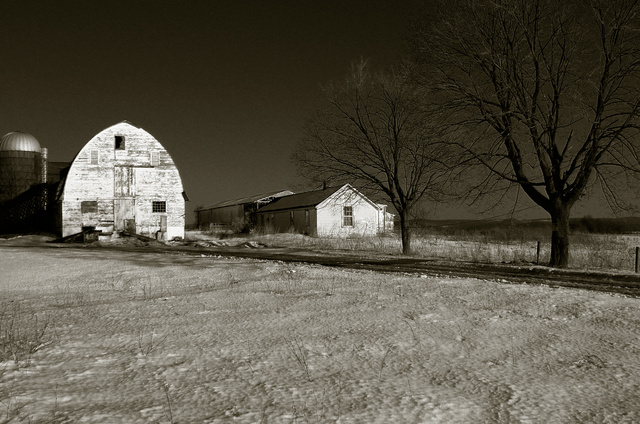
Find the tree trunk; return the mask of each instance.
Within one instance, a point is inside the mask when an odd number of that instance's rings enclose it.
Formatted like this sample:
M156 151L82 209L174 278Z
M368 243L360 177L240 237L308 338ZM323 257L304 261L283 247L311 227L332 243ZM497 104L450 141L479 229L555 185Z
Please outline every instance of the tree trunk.
M549 267L565 268L568 266L569 258L569 223L570 209L567 205L559 204L550 212L552 224L551 253Z
M406 255L411 254L411 234L409 226L409 214L407 210L399 212L400 218L400 226L402 245L402 253Z

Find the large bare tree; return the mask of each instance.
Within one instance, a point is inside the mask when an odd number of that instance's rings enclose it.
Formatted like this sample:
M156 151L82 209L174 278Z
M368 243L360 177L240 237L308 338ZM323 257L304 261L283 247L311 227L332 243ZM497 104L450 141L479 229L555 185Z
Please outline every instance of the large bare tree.
M445 151L428 124L434 116L424 109L421 95L405 82L404 78L397 74L373 74L365 60L353 65L351 71L343 82L324 87L324 103L312 116L307 123L304 137L299 142L294 157L303 176L312 181L335 183L348 182L367 191L381 193L391 202L399 216L403 253L408 254L411 250L410 216L421 199L436 199L442 194L447 183L446 169L442 165L446 156Z
M640 8L637 0L459 0L448 0L429 11L428 17L417 23L413 49L413 65L424 85L433 88L431 95L450 111L449 124L462 131L456 143L476 162L490 172L477 188L482 192L499 181L517 185L538 205L550 215L552 223L551 267L567 267L569 258L569 219L572 206L591 188L599 185L612 206L620 203L616 188L619 176L629 177L640 171L638 127L640 110Z

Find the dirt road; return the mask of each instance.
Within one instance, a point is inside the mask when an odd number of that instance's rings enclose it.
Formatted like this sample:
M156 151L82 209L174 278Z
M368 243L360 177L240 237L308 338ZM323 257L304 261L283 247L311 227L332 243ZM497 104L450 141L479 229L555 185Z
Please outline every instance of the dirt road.
M509 283L543 284L553 287L569 287L623 294L640 298L640 275L627 273L590 272L575 270L559 270L536 265L522 266L458 262L449 262L409 257L391 257L380 255L363 255L350 253L312 252L303 250L268 248L254 249L244 248L216 247L205 249L201 248L179 249L179 251L192 254L215 254L219 255L317 264L327 266L354 269L364 269L383 272L418 273L430 276L475 277Z
M225 246L203 247L196 244L167 246L162 244L136 245L129 244L115 245L95 245L44 243L40 241L20 244L28 247L82 249L113 249L131 252L156 252L171 255L206 255L273 260L294 263L307 263L339 268L362 269L384 272L423 274L429 276L456 277L475 277L503 283L522 283L555 287L567 287L622 294L634 297L640 297L640 275L627 272L604 272L573 270L559 270L533 264L522 264L518 265L459 262L450 262L422 258L387 255L377 252L337 251L326 251L287 247L254 247L250 242L236 247ZM17 244L9 240L3 242L0 246Z

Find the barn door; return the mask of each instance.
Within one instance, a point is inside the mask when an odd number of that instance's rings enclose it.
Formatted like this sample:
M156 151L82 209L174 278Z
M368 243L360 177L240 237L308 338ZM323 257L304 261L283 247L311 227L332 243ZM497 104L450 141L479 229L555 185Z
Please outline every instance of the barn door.
M133 197L135 194L134 168L130 167L116 166L114 169L114 227L116 231L125 231L132 234L136 234L135 209L135 201Z
M167 230L167 216L165 215L163 215L159 218L161 218L160 225L160 231L162 232L166 232Z
M116 231L125 231L129 233L135 234L136 230L135 217L135 203L134 199L123 198L119 199L115 198L114 201L114 226Z

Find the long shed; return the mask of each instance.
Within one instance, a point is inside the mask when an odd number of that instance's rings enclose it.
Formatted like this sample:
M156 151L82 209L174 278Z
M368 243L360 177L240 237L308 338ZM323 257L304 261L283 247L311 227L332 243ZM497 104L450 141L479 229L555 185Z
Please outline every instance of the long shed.
M282 197L257 211L258 226L278 232L285 232L292 231L310 235L324 236L375 235L385 230L385 212L384 205L379 205L373 202L349 184L341 186L326 188L322 190L311 191Z
M255 225L255 212L262 207L280 197L295 194L291 191L287 190L281 190L222 201L203 207L199 208L195 211L197 228L201 230L209 230L217 227L239 229L247 225L251 226Z

